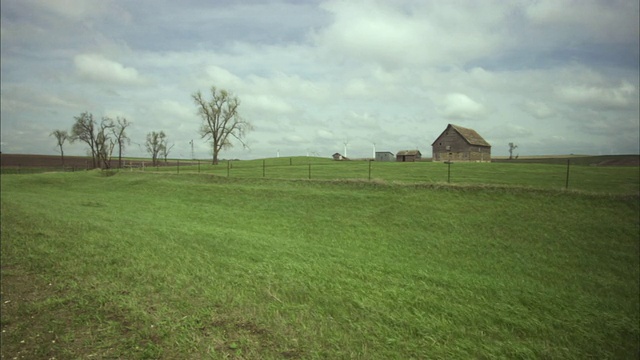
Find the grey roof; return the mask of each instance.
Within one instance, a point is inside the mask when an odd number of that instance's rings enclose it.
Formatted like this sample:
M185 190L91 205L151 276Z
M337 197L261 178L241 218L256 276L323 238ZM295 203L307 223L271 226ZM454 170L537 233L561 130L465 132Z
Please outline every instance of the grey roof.
M476 131L472 129L459 126L458 125L448 124L447 128L443 132L436 140L432 145L441 137L443 133L447 131L450 128L456 131L465 141L471 145L491 147L492 146L481 137Z
M397 155L405 156L410 155L421 155L420 151L418 150L402 150L398 152Z

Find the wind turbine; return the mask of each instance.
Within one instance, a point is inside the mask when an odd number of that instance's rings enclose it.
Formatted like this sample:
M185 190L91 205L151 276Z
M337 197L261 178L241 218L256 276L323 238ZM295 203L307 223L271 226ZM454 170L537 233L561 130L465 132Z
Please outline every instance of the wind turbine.
M344 145L344 156L345 158L348 157L347 152L348 138L346 138L343 143Z

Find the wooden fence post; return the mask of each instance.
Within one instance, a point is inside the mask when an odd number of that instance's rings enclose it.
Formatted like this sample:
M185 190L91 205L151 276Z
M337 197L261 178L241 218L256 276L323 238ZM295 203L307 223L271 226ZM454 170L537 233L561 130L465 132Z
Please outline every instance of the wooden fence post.
M570 159L567 159L566 177L565 185L565 189L568 189L569 185L569 179L570 163Z

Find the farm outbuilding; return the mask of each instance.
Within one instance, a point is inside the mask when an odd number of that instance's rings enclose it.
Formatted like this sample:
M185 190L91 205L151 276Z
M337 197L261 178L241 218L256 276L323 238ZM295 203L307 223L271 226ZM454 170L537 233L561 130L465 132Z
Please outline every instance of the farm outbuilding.
M421 152L418 150L401 150L403 151L399 151L396 155L396 161L399 162L412 162L417 161L421 159Z
M375 152L375 161L384 161L391 162L395 161L395 155L391 152L385 151L387 152Z
M349 159L339 153L334 153L332 156L334 160L338 161L347 160Z
M460 161L483 162L491 162L491 145L482 138L475 130L455 125L448 124L447 128L443 131L441 135L432 143L433 161Z

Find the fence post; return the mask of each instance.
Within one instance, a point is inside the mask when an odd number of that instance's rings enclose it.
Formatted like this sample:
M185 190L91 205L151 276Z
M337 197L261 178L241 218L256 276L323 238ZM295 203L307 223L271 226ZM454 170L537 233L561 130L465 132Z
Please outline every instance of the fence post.
M265 159L263 159L262 165L263 175L263 179L265 176Z
M371 168L372 160L369 160L368 175L368 179L370 182L371 178Z
M229 177L230 173L230 160L227 160L227 177Z
M448 183L450 183L450 175L451 161L449 161L447 162L448 166Z
M311 177L311 165L309 162L308 167L308 178L310 181Z
M569 185L569 175L570 163L570 159L567 159L566 177L565 185L565 189L568 189Z
M180 161L178 158L177 163L177 174L179 174Z
M200 160L198 160L198 173L200 173Z

